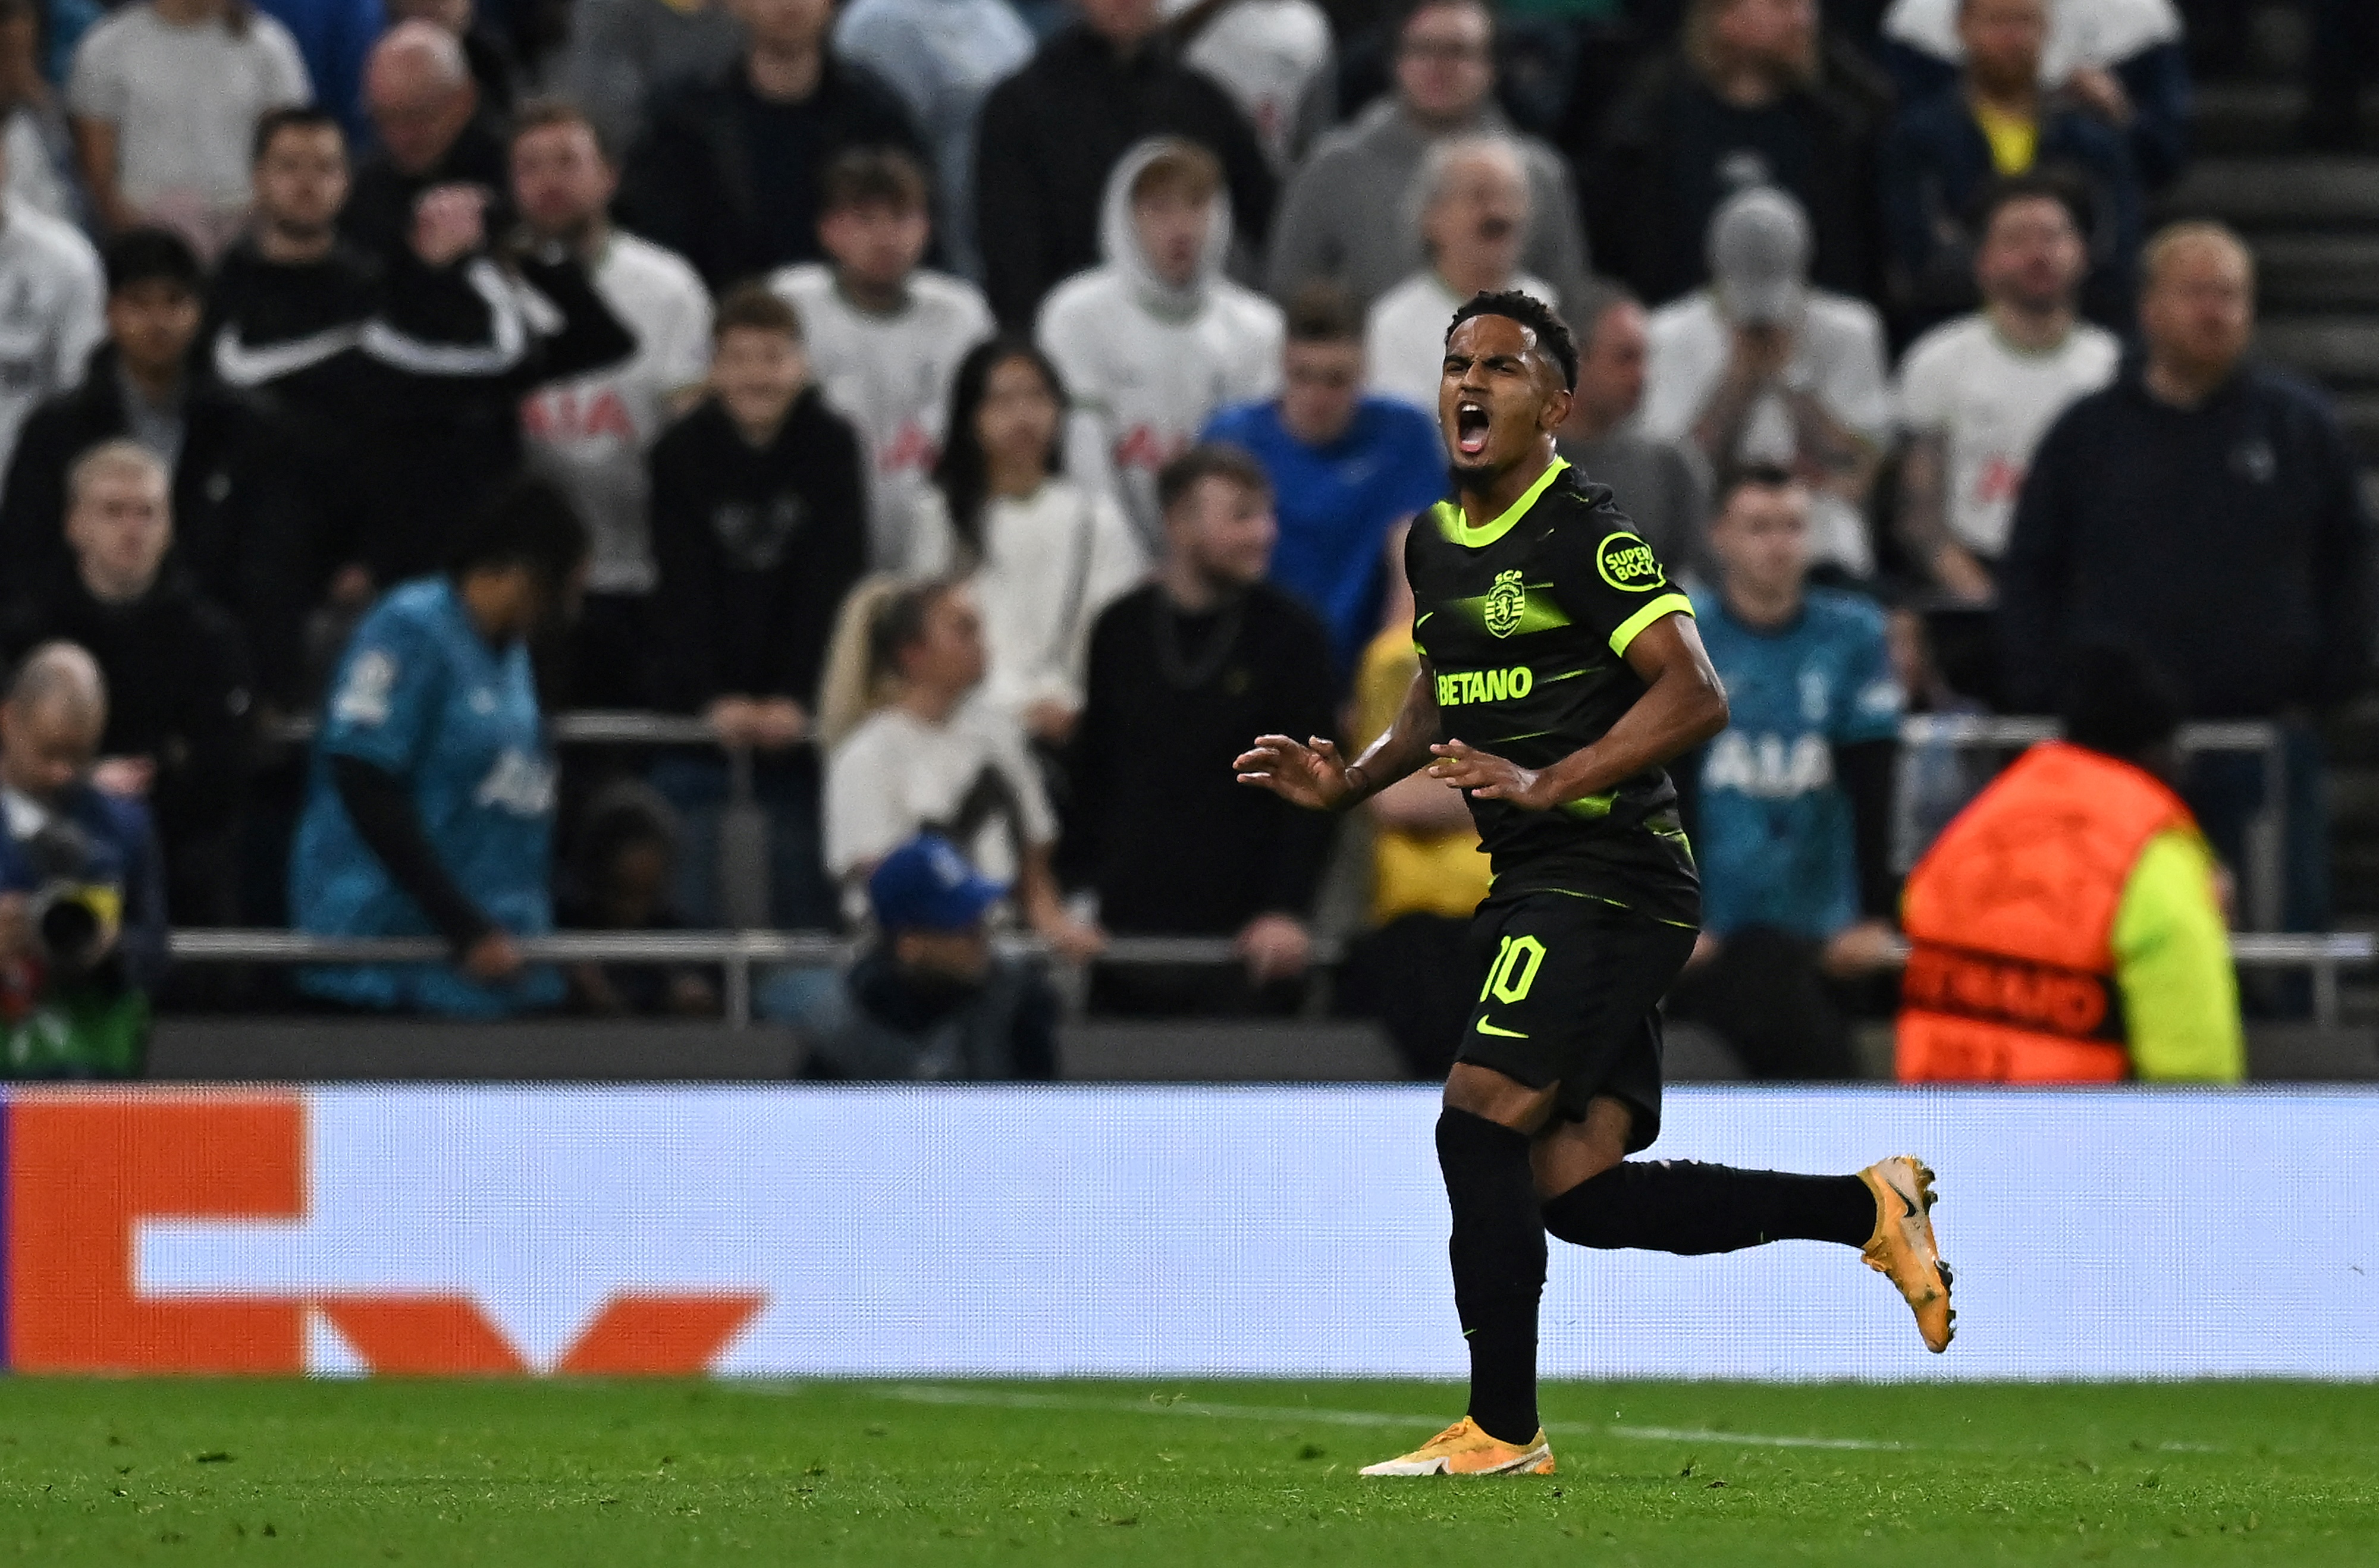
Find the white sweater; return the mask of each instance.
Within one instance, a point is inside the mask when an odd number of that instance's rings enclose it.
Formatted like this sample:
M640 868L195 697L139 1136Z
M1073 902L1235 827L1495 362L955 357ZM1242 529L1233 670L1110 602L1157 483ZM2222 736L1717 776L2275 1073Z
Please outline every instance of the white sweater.
M1112 499L1055 477L1028 499L995 499L984 509L981 561L968 580L982 613L990 669L977 698L1017 722L1033 704L1052 699L1078 710L1082 702L1089 633L1101 610L1144 575L1148 560L1128 522ZM912 521L910 570L920 576L942 576L958 568L961 552L941 493L929 486L921 495Z

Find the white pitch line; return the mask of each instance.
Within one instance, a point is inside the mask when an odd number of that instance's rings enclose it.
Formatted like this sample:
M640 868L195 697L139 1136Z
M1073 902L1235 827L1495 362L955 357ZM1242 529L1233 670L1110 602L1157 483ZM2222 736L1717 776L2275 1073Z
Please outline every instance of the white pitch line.
M1607 1436L1650 1441L1679 1441L1804 1449L1888 1452L1906 1450L1910 1445L1896 1442L1870 1440L1741 1433L1701 1429L1683 1429L1622 1426L1577 1429L1599 1431Z
M933 1384L901 1384L886 1390L890 1397L909 1403L958 1406L1102 1413L1202 1416L1216 1418L1298 1422L1360 1427L1427 1427L1443 1421L1443 1413L1432 1416L1299 1406L1252 1405L1190 1401L1101 1399L1074 1395L969 1388ZM1753 1446L1871 1452L1904 1451L1909 1445L1881 1441L1732 1432L1708 1429L1547 1422L1547 1432L1609 1437L1628 1441L1682 1441Z

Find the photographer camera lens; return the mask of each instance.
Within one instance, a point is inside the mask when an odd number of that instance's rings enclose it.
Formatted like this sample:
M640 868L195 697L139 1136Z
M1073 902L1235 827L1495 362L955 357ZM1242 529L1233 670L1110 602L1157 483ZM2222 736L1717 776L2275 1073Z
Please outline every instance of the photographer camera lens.
M113 891L87 885L91 857L90 840L74 822L54 818L25 842L26 857L41 881L30 912L46 963L64 975L87 972L104 959L113 935L115 916Z
M92 968L103 955L106 923L103 914L82 887L61 887L46 893L36 906L35 926L46 961L54 970L64 972L79 972Z

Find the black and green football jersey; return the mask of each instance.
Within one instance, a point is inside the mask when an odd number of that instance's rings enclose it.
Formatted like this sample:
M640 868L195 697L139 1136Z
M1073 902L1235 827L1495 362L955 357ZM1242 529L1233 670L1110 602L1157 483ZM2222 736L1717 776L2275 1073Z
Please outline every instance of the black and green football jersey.
M1528 768L1546 766L1600 740L1647 689L1622 657L1635 637L1670 612L1692 613L1690 604L1602 486L1588 483L1558 460L1508 511L1484 526L1470 527L1455 501L1442 501L1409 530L1405 563L1416 598L1414 639L1434 677L1442 739L1457 739ZM1698 923L1698 883L1676 808L1676 791L1663 770L1650 767L1607 791L1550 811L1528 811L1500 801L1468 801L1485 850L1492 856L1496 895L1548 889L1594 899L1677 924Z

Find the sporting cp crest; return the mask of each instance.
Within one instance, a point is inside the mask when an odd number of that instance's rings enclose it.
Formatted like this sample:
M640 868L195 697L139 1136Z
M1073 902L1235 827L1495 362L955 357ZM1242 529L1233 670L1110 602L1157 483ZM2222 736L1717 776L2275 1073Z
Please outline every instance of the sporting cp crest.
M1526 592L1519 569L1498 573L1484 601L1483 618L1486 630L1496 638L1507 637L1519 628L1526 608Z

